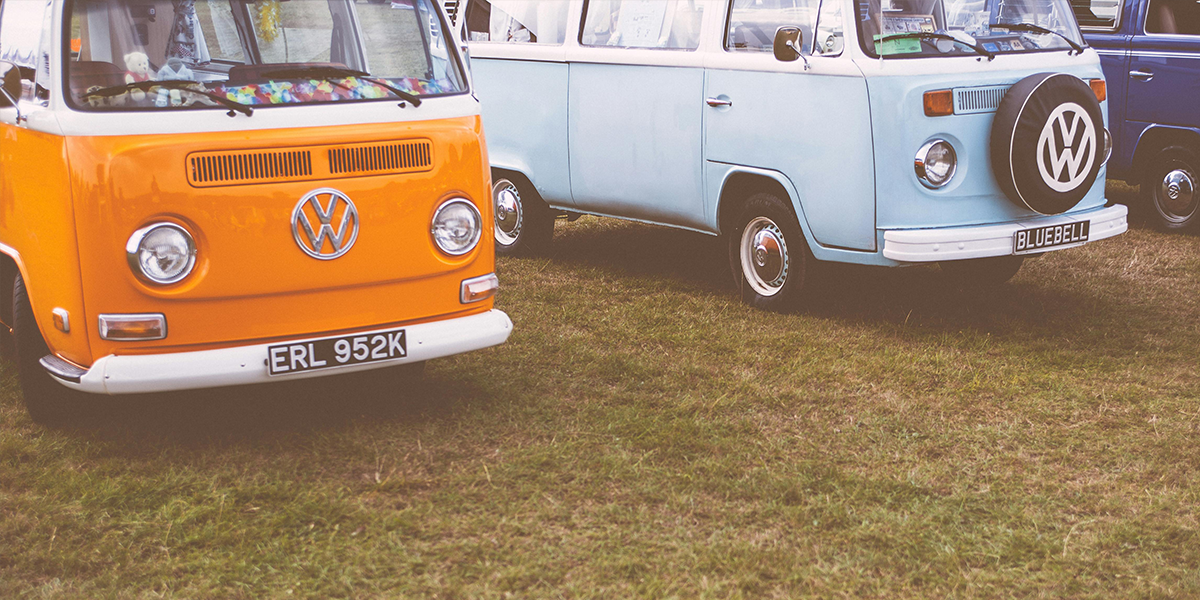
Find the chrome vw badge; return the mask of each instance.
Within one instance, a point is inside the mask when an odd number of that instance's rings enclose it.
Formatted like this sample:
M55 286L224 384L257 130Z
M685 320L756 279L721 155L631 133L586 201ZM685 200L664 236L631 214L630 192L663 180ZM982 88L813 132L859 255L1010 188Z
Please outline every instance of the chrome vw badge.
M303 196L294 208L292 215L292 230L296 242L303 251L310 256L322 260L330 260L342 256L352 247L357 237L359 226L359 220L355 206L348 196L341 192L330 188L320 188L312 191Z
M1060 105L1051 112L1038 140L1037 153L1037 163L1040 174L1045 184L1056 192L1068 192L1075 189L1088 177L1096 157L1097 149L1097 132L1091 118L1083 107L1075 103L1068 102Z

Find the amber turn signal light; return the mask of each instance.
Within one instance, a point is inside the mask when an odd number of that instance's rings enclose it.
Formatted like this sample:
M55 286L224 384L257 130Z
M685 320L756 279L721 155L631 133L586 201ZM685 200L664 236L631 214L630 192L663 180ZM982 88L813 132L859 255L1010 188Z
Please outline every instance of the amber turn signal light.
M926 116L946 116L954 114L954 107L952 90L942 90L928 91L924 93L924 112Z
M1097 101L1102 102L1106 100L1106 82L1102 79L1090 79L1088 81L1089 85L1096 97Z
M100 314L99 319L99 332L102 339L116 341L154 340L164 339L167 334L165 315L159 314Z
M481 301L494 296L498 289L499 284L497 277L493 272L486 275L462 281L461 286L460 301L464 304Z

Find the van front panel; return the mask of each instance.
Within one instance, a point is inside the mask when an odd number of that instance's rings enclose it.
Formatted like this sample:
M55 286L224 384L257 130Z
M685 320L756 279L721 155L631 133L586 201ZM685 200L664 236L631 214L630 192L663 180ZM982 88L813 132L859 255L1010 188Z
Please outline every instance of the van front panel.
M437 205L452 197L465 197L481 209L483 231L491 231L486 164L479 116L433 121L350 127L276 130L269 136L227 133L69 138L83 282L89 320L103 313L164 313L170 334L160 342L117 343L91 338L95 356L198 347L327 332L445 316L465 312L458 295L461 280L491 272L489 236L464 257L452 257L437 249L429 232ZM398 141L429 145L428 165L384 174L356 173L309 179L219 182L198 181L196 160L311 149L312 171L324 173L334 159L378 157L369 148L396 146ZM177 223L192 232L197 244L197 264L192 274L180 283L162 286L147 283L128 266L125 249L131 234L146 225L162 221ZM304 252L305 233L298 217L306 194L332 188L351 200L357 212L358 234L345 255L321 261ZM468 313L490 310L491 300L470 305ZM319 228L318 220L310 210L302 217Z

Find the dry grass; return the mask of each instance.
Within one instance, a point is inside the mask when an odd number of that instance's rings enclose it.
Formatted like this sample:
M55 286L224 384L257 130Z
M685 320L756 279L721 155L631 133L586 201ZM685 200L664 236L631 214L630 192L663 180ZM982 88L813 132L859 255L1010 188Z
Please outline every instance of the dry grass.
M813 307L798 315L775 315L747 309L736 300L713 239L640 225L587 218L559 228L552 257L500 261L501 305L517 324L507 346L430 363L425 390L400 395L386 377L106 402L92 427L47 432L26 420L9 370L0 383L0 596L9 597L733 597L1186 597L1200 595L1199 454L1200 242L1136 227L1124 237L1032 260L1002 292L980 296L953 290L934 269L834 269Z

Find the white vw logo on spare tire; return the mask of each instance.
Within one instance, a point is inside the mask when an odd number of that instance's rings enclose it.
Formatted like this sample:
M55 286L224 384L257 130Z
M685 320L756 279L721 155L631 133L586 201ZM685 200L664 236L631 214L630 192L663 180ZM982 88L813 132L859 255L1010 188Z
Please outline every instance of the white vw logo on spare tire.
M1074 101L1058 105L1051 113L1040 134L1037 149L1037 162L1039 171L1045 184L1057 192L1067 192L1076 188L1087 179L1096 157L1097 145L1096 129L1086 110Z

